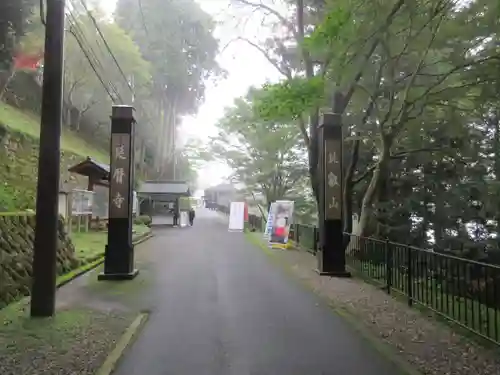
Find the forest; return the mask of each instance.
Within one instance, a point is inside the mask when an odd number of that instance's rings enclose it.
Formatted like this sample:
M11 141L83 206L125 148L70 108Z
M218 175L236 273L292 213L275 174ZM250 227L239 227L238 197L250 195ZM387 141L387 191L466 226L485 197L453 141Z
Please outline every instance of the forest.
M318 156L317 127L322 112L333 111L342 115L344 138L344 178L343 195L345 231L364 236L373 236L437 251L450 252L466 257L500 263L500 102L498 98L500 91L500 3L495 0L458 1L448 0L339 0L287 0L285 11L272 1L232 0L234 6L245 7L269 26L273 33L265 38L242 39L257 50L276 68L282 79L250 90L246 96L236 100L218 123L219 132L211 147L214 157L226 160L235 170L234 178L265 197L268 202L284 198L296 200L300 220L314 225L318 189L317 160ZM352 214L359 218L358 225L352 228Z
M118 0L114 15L106 14L97 0L67 0L66 7L63 125L84 139L107 150L109 141L111 105L133 103L136 110L136 164L144 178L173 178L173 164L177 165L175 177L196 182L196 169L191 160L192 146L176 144L176 131L183 115L195 113L204 98L206 81L220 77L222 71L215 60L218 52L218 41L213 37L214 21L194 0L171 1L151 0L132 1ZM0 99L9 104L38 115L40 111L42 74L43 70L44 8L40 9L40 2L33 0L4 0L0 5Z

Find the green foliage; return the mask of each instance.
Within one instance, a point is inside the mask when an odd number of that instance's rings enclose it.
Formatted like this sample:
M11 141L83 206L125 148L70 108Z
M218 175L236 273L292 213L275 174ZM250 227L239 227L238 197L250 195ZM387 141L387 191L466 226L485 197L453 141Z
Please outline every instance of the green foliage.
M140 49L143 55L152 65L157 92L166 94L168 98L178 101L178 112L182 114L191 113L196 109L204 95L204 80L219 69L215 59L218 48L218 43L212 34L215 24L211 17L203 11L194 0L172 0L168 1L158 0L144 0L139 2L132 0L118 0L116 15L119 24L130 33Z
M236 99L233 106L227 109L224 116L218 123L219 134L211 140L211 146L209 151L216 159L226 162L234 171L233 178L244 185L247 192L259 193L264 197L267 203L280 199L285 199L296 191L302 191L307 183L307 166L306 155L303 151L303 145L298 127L293 123L270 121L257 115L254 107L261 97L261 92L252 89L246 98Z
M195 113L204 98L206 80L218 77L222 72L216 61L218 50L218 42L213 35L215 24L211 16L204 12L195 0L141 0L118 0L115 16L117 23L133 38L145 60L149 62L151 67L152 86L148 93L141 97L141 107L147 111L154 124L141 127L140 134L151 160L154 165L154 172L150 173L156 177L173 178L175 146L173 140L176 136L177 128L183 115ZM193 171L184 160L185 152L175 156L181 162L184 178L196 180ZM139 110L139 116L143 110Z
M30 16L31 9L35 2L34 0L1 0L0 5L0 87L3 91L3 74L10 70L12 61L17 45L18 40L24 34L27 22Z
M290 1L290 13L282 13L274 30L290 31L266 37L274 44L263 44L264 50L272 60L289 69L278 84L264 86L257 95L253 106L254 115L267 121L299 120L318 113L320 108L341 94L345 102L336 110L343 115L345 140L344 165L348 199L343 204L361 217L358 233L390 238L396 241L493 262L499 258L500 206L498 183L500 176L500 112L498 93L500 86L500 51L498 47L498 1L482 0L459 4L455 1L432 0L416 3L401 1L332 1L306 2L304 8L297 10L297 3ZM309 146L311 170L315 168L317 153L313 142ZM317 115L310 116L309 133L317 129ZM264 6L254 5L252 9L265 11ZM303 12L305 25L297 22ZM274 48L280 43L288 48Z
M152 221L152 219L150 216L146 215L142 215L137 217L134 219L134 224L137 225L141 225L150 226Z
M352 10L350 7L341 5L333 5L331 9L326 14L321 23L317 24L312 33L312 34L305 38L302 46L306 48L314 55L323 55L325 51L335 45L337 48L338 45L347 34L349 28L352 28Z
M276 84L267 84L263 86L262 90L255 93L255 102L253 107L257 116L270 121L291 121L296 120L306 112L315 108L324 103L325 96L324 95L325 91L324 80L320 77L315 77L311 79L296 78Z
M101 74L105 81L114 83L108 90L119 95L118 101L131 102L131 93L128 81L123 77L122 72L128 80L133 76L136 97L140 98L149 93L148 88L151 84L150 65L142 57L138 47L128 34L115 23L109 21L103 17L99 18L97 10L92 10L94 17L107 43L120 65L121 71L117 67L112 57L104 46L100 36L96 34L95 26L92 20L86 13L76 14L71 20L69 30L65 40L65 100L68 106L68 110L78 109L77 117L68 112L67 119L73 129L86 131L96 138L104 137L104 141L109 139L109 112L113 102L99 80L81 48L79 42L86 41L85 49L94 52L94 56L99 60L98 68L102 65ZM87 121L82 121L82 114L86 114Z

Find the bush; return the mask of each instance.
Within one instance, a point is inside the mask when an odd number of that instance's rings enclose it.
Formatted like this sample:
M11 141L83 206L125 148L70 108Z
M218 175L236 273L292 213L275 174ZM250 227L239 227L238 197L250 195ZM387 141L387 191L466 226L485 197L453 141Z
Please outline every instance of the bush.
M134 224L139 225L143 225L150 226L152 221L152 219L150 216L146 215L142 215L137 217L134 219Z

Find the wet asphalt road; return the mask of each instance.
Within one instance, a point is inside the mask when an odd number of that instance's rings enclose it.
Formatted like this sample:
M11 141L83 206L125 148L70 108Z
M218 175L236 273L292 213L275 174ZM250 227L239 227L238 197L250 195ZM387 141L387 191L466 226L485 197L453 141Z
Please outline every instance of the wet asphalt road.
M354 331L342 318L336 315L321 299L298 284L270 261L267 255L247 242L242 233L228 233L225 219L218 214L204 209L198 209L194 227L159 230L147 246L155 246L157 274L150 296L154 301L153 311L147 324L119 364L115 374L122 375L381 375L400 375L400 371Z

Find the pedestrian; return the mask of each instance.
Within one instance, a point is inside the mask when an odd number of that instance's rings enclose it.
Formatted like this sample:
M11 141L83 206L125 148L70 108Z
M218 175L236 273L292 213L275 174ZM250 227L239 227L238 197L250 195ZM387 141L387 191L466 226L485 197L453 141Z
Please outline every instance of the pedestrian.
M193 226L195 216L195 212L194 208L191 207L189 211L189 220L190 226Z
M175 207L174 209L173 216L173 225L174 227L178 226L178 223L179 215L178 211Z

